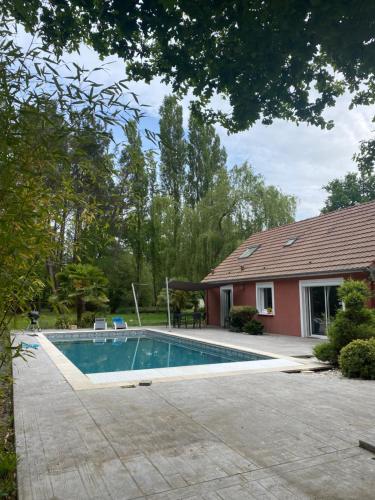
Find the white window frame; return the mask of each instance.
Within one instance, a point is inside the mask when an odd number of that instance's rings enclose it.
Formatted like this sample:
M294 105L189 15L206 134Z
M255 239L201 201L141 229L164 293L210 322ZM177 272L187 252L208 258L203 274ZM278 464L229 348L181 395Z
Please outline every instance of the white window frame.
M301 334L302 337L318 338L325 339L327 338L327 336L315 335L309 335L309 331L308 322L309 321L307 307L307 294L306 289L310 287L317 286L340 286L344 281L344 277L340 277L336 278L317 279L305 280L299 280L300 302L300 312ZM344 309L344 303L343 306Z
M260 283L256 283L256 305L258 312L259 315L266 316L274 316L275 314L275 305L274 286L274 282L258 282ZM272 298L272 313L264 312L265 310L263 307L263 300L261 292L261 290L265 289L266 288L271 288Z

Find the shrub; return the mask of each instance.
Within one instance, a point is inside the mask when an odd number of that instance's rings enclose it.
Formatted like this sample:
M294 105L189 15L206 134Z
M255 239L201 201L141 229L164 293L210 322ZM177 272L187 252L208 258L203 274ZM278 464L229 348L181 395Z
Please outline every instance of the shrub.
M324 361L328 360L337 365L339 356L341 349L353 340L360 339L368 339L375 336L375 316L365 305L370 295L367 285L364 281L352 280L347 280L339 287L339 298L345 303L345 309L338 311L334 320L328 330L328 347L315 346L314 353L318 359Z
M83 313L80 321L78 325L77 326L81 328L93 328L93 327L95 320L95 319L98 315L98 313L88 311L88 312Z
M252 335L262 335L264 330L264 325L259 321L252 319L251 321L247 322L244 326L244 331L249 334Z
M243 331L244 325L252 320L257 313L257 309L252 306L232 306L229 316L230 318L230 331Z
M65 316L61 315L56 318L55 327L55 328L60 329L69 329L71 325L70 319Z
M14 478L16 471L18 461L16 453L9 451L0 451L0 498L16 498L12 496L15 494L15 482Z
M371 339L369 340L354 340L342 349L339 358L339 364L343 375L350 378L357 378L375 380L375 339Z
M336 358L336 354L334 349L331 343L329 342L325 342L316 345L313 350L315 355L319 360L328 362L335 363Z

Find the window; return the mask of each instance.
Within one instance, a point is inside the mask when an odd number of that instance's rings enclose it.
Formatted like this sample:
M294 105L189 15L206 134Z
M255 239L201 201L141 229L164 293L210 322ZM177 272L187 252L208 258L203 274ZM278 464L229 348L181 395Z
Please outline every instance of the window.
M272 282L268 283L256 283L256 302L258 313L264 315L275 315L274 292L274 287Z
M261 245L255 245L248 247L239 257L239 259L243 259L251 256L260 246Z
M298 238L299 237L293 236L288 239L284 245L284 247L290 246L293 245Z

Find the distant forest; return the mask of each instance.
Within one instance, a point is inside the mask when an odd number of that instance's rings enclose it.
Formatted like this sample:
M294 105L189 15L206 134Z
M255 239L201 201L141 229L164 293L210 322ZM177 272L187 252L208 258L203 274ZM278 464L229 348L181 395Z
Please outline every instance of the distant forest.
M254 232L294 221L296 202L294 197L282 193L277 187L267 185L262 177L256 174L248 163L228 168L226 152L213 126L205 123L195 113L190 114L187 134L183 127L182 108L174 96L166 96L160 109L160 132L153 149L145 150L136 120L126 124L124 145L114 153L108 137L102 133L102 124L80 122L77 142L74 134L70 135L69 144L64 141L60 146L69 152L70 161L57 166L51 180L65 186L50 220L56 245L40 277L49 284L43 291L43 303L58 284L57 274L69 263L91 264L100 268L109 281L108 293L111 311L132 304L131 282L149 284L138 289L140 304L144 306L156 304L158 294L167 277L199 281L242 241ZM58 123L63 119L51 107L48 111L51 124Z

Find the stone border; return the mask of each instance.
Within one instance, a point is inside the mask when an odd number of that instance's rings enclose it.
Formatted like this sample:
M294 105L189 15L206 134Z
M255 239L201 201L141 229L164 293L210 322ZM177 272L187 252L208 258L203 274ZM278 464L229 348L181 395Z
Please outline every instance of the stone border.
M271 360L247 361L206 365L197 365L190 367L172 367L168 368L104 373L84 375L48 338L49 334L38 333L38 338L42 346L61 373L74 390L83 390L127 386L138 384L146 379L156 382L165 382L233 375L291 370L291 368L300 369L307 369L321 365L314 363L307 363L295 358L238 346L231 344L209 340L192 336L158 330L153 328L144 328L136 327L130 329L141 331L145 330L204 343L214 346L271 357ZM93 330L83 331L68 331L59 332L69 338L84 338L85 333L93 334ZM105 333L110 334L121 333L114 330L98 331L98 336L103 337ZM58 332L49 332L53 334Z

